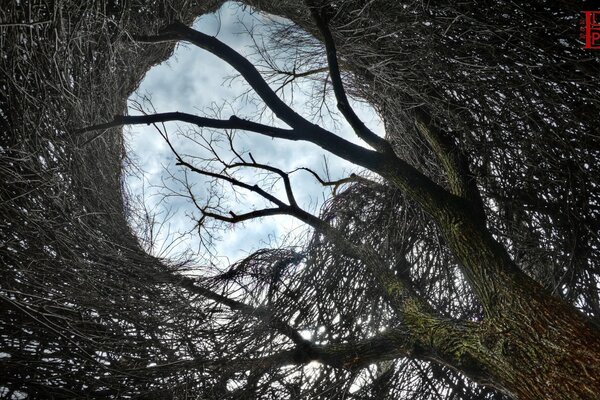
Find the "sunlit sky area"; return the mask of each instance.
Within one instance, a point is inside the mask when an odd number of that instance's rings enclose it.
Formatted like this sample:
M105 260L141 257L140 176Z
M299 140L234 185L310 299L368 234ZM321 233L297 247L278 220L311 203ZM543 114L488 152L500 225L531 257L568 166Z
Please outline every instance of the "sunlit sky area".
M138 101L144 96L151 99L152 106L159 112L178 111L227 119L233 114L257 121L263 105L251 96L243 96L250 89L241 78L231 79L237 75L227 64L211 54L190 44L179 44L173 56L167 61L149 71L135 95L129 100ZM130 156L138 169L130 168L126 180L131 195L144 202L147 209L156 214L156 221L164 221L155 241L152 251L155 255L174 258L183 253L192 251L197 260L206 260L206 251L201 247L195 226L200 214L189 199L175 194L183 191L182 185L176 182L186 179L183 169L175 165L175 157L154 126L139 125L126 128L126 140ZM340 159L327 155L318 147L309 143L274 140L252 133L236 133L234 145L238 151L250 151L257 162L270 164L285 171L291 171L299 167L309 167L324 177L339 179L358 171L356 167ZM224 266L261 247L279 245L289 232L295 235L305 231L302 224L289 217L280 216L265 218L230 227L217 235L222 239L214 243L214 254L221 256L211 261ZM255 44L247 30L252 30L257 42L268 41L268 27L275 22L286 22L246 10L234 3L226 3L216 14L206 15L195 21L194 28L219 39L253 60L257 60ZM299 205L316 214L324 200L331 195L331 189L322 187L308 172L298 171L290 176ZM202 153L202 148L189 139L201 140L197 131L190 137L189 126L182 123L166 123L165 129L178 152L188 155L189 159ZM310 81L301 81L293 96L293 109L310 119ZM239 214L259 207L263 204L251 196L235 197L229 191L227 207ZM362 102L354 102L355 109L369 127L383 136L383 126L372 109ZM327 116L320 124L354 143L360 143L345 122L337 115L337 122ZM198 201L205 203L210 196L205 179L188 174L188 180ZM229 161L234 155L225 151L223 135L205 131L200 132L204 138L212 137L223 150L222 156ZM264 189L269 187L255 171L240 174L247 183L260 183ZM281 185L275 185L272 192L284 199ZM263 123L273 123L267 113L262 115ZM176 240L183 232L193 232L180 240ZM131 107L130 114L140 114ZM333 110L336 103L329 98ZM177 132L188 133L187 138Z

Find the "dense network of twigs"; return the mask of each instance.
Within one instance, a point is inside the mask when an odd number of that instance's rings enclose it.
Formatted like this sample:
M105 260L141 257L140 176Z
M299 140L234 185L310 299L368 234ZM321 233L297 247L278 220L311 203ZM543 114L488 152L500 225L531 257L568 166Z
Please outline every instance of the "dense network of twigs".
M534 5L513 1L486 2L481 8L447 2L426 6L419 2L407 2L400 6L393 2L380 1L362 2L345 1L336 3L336 32L343 64L355 74L347 76L350 88L378 108L385 121L388 135L396 144L396 151L439 181L445 179L426 143L410 122L413 110L424 106L434 119L454 135L461 151L468 157L487 205L489 225L510 249L518 263L551 290L575 303L589 314L598 316L600 312L597 295L599 190L595 178L598 166L598 86L594 79L598 72L598 54L582 51L578 38L579 16L576 7L559 2L539 2ZM303 34L299 25L287 25L279 29L277 46L289 49ZM266 8L290 17L310 31L311 22L290 4L283 2ZM304 69L311 70L323 65L319 47L309 39L310 46L302 46L300 60L316 60L317 64L308 65Z
M117 2L52 2L22 1L3 3L0 12L0 125L0 260L0 398L66 398L130 396L159 391L166 393L186 382L187 375L140 369L174 359L180 348L196 343L199 337L188 333L194 326L186 316L201 314L189 301L186 293L176 290L161 275L173 269L145 255L127 224L127 211L121 192L124 150L121 133L112 129L88 146L82 145L86 138L74 133L83 124L102 120L123 111L127 98L149 67L170 55L169 47L140 48L131 42L129 35L139 29L152 31L173 18L188 19L207 8L192 9L185 1L167 8L163 2L130 4L127 10Z
M598 273L598 219L600 194L595 179L598 174L598 112L598 85L593 81L598 72L597 55L584 52L576 45L578 14L554 2L539 2L532 6L511 1L486 4L486 12L467 7L442 5L424 9L416 4L408 6L402 16L387 12L391 6L377 1L346 28L340 28L340 35L358 38L392 36L396 40L381 40L379 46L360 58L372 62L362 66L365 74L373 79L372 95L387 119L388 133L396 136L399 143L410 146L406 155L415 154L420 158L415 161L426 171L436 171L411 128L404 129L398 108L410 113L411 108L424 104L436 118L455 134L461 149L470 158L488 206L489 224L511 249L518 263L551 290L564 296L592 315L599 315L597 291ZM345 41L350 55L353 48L368 49ZM395 32L381 30L395 24Z
M460 148L469 158L487 207L488 225L508 247L520 266L548 288L596 318L600 316L598 285L600 273L598 260L600 193L596 180L600 150L598 138L598 85L594 78L599 72L598 56L581 50L577 40L578 12L558 2L538 2L534 5L513 1L487 2L479 7L450 2L436 3L407 2L400 6L395 2L378 1L362 2L345 1L336 3L336 33L343 64L355 74L347 76L348 86L378 108L386 123L387 134L396 144L396 152L439 181L444 178L429 148L410 123L413 110L424 106L435 119L453 133ZM438 309L456 315L477 319L480 312L462 282L434 227L422 223L428 220L399 200L400 194L379 196L372 189L356 185L332 201L325 214L344 222L358 238L368 235L376 247L389 246L401 231L398 226L412 226L399 218L406 212L419 222L408 231L421 238L399 241L400 252L416 251L416 258L410 258L411 272ZM298 25L310 30L311 22L288 3L267 8L289 16L298 24L281 27L277 45L289 48L303 34ZM421 376L418 393L427 392L431 372L420 371L410 376ZM313 41L300 60L322 60ZM328 246L317 241L310 247L320 255ZM461 396L455 386L446 396ZM393 387L402 387L403 378L394 381ZM435 387L444 381L437 374ZM331 282L340 282L340 277L333 275ZM436 398L431 392L423 398ZM307 70L318 68L314 63Z
M342 256L335 242L318 232L302 247L262 250L220 272L210 271L200 279L176 274L177 266L147 256L126 224L132 206L122 199L123 141L117 129L104 132L88 144L89 136L75 133L80 127L104 122L124 110L126 99L146 70L169 55L170 47L134 44L132 35L153 33L175 18L187 22L218 4L195 6L190 2L121 3L111 1L94 3L58 2L53 5L23 1L1 10L0 37L2 52L0 174L3 184L0 194L1 317L0 322L0 397L25 394L36 397L191 398L314 398L499 399L503 396L468 381L458 373L440 365L401 358L379 362L355 371L298 362L300 355L286 352L306 339L317 345L358 342L402 324L377 289L376 278L354 258ZM332 26L348 90L377 107L396 152L442 185L447 183L431 150L412 125L415 111L423 110L449 133L469 160L483 196L490 230L507 246L518 265L545 286L591 316L600 318L599 281L600 189L597 185L600 126L597 55L581 51L577 38L579 11L559 2L490 1L476 8L452 1L438 3L346 0L331 2ZM343 183L323 208L320 218L343 233L347 240L371 246L398 276L408 275L418 293L443 315L478 321L483 311L463 279L435 224L402 194L373 177ZM282 24L275 50L299 61L280 64L264 49L265 67L279 86L301 79L314 79L316 95L329 90L322 47L305 32L319 36L308 11L298 2L274 1L245 2L291 19L295 24ZM257 164L244 155L248 167Z

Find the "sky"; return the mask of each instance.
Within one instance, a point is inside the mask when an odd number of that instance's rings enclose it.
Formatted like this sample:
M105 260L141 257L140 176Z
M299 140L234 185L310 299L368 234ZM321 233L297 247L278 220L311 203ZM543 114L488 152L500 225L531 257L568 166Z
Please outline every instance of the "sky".
M126 128L125 137L129 155L136 167L127 168L126 182L130 196L156 214L156 230L160 231L151 252L158 256L176 259L185 253L199 262L207 262L208 251L202 247L195 227L200 215L180 182L186 178L183 168L175 165L175 156L154 126L140 125ZM151 100L152 107L158 112L178 111L213 117L229 118L232 114L261 122L261 116L257 115L263 106L252 94L245 96L250 87L236 75L235 70L213 55L190 44L179 44L169 60L151 69L130 101L141 101L143 97ZM316 146L308 143L274 140L253 133L235 132L234 146L239 151L249 150L257 162L271 165L286 171L291 171L299 167L309 167L325 178L327 170L331 179L339 179L361 170L347 162L327 154ZM279 216L265 218L227 227L217 232L220 239L213 244L211 262L224 267L259 248L284 244L284 238L296 237L307 230L291 217ZM260 44L268 40L268 27L275 23L287 23L284 20L256 13L234 3L226 3L217 13L200 17L194 23L194 28L217 38L253 60L258 60L249 27ZM206 150L201 147L202 141L211 137L224 160L232 160L234 155L228 151L223 132L191 131L191 126L181 123L166 123L164 128L177 151L186 159L199 165ZM300 171L291 175L291 180L299 206L316 214L326 198L331 195L331 189L324 188L307 172ZM252 196L235 196L228 186L220 196L224 209L240 214L268 204ZM208 201L215 205L214 187L204 178L188 173L187 178L197 202L203 205ZM310 99L311 82L306 80L295 90L292 105L295 110L306 117L311 117ZM339 115L333 118L325 117L319 124L352 142L363 145ZM372 130L383 136L383 125L373 110L363 102L353 102L355 111ZM263 176L254 171L241 171L238 176L246 182L269 188ZM271 190L285 200L282 185L276 184ZM271 119L262 115L262 122L285 127L283 123ZM133 108L129 109L131 115L140 114ZM335 110L335 102L329 97L329 103Z

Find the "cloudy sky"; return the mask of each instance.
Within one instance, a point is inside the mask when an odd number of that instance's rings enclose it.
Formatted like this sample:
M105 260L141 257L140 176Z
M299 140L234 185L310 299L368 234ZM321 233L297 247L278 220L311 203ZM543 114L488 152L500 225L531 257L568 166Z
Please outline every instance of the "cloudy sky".
M233 69L210 53L188 44L179 44L171 59L149 71L133 99L140 100L140 95L151 98L152 106L159 112L179 111L214 117L216 112L224 119L234 114L258 121L262 104L243 94L250 88L239 78L231 80L237 75ZM146 204L147 209L157 213L157 221L168 219L162 226L153 253L172 258L187 250L194 251L200 263L207 252L201 248L195 226L200 215L187 196L176 195L187 191L181 183L186 179L184 171L175 165L175 158L162 137L153 126L135 126L127 129L126 138L131 157L139 168L138 173L131 173L126 177L130 192ZM270 164L286 171L305 166L325 176L325 159L331 179L338 179L358 170L355 166L332 156L328 156L316 146L306 143L267 139L257 134L238 132L234 142L237 151L250 151L257 162ZM213 261L224 266L265 245L273 246L281 243L286 234L303 232L302 224L287 217L270 217L227 228L217 233L221 240L215 243L214 252L221 257ZM203 16L194 23L194 28L218 38L244 55L256 54L252 39L247 30L251 27L256 38L268 40L267 29L274 21L266 16L245 11L233 3L226 3L216 14ZM222 134L206 131L189 131L194 128L181 123L167 123L165 129L178 152L198 166L202 160L192 158L207 155L201 140L212 138L223 159L230 161L234 156L228 150ZM300 171L290 176L299 205L315 213L332 191L325 189L308 173ZM240 214L268 204L250 196L235 196L228 187L222 187L227 190L222 199L222 208ZM188 174L187 179L198 202L216 204L210 185L204 178ZM309 80L294 91L293 108L308 118L311 114L309 93L312 88ZM371 129L383 135L383 127L373 111L363 103L354 103L355 109ZM338 124L326 117L320 124L353 142L360 143L338 116ZM269 187L255 171L240 171L239 177L250 183L260 183L264 189ZM283 194L281 185L277 184L271 190L278 195ZM171 245L180 234L189 231L194 232ZM140 113L131 109L130 114Z

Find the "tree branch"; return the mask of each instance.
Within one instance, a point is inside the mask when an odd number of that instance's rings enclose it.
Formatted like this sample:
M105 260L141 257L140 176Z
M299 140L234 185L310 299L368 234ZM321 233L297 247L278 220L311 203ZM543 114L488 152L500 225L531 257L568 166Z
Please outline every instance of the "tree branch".
M236 116L232 116L228 119L218 119L203 117L191 114L179 112L168 112L145 115L129 116L114 115L113 121L105 123L86 127L77 131L77 133L84 133L99 130L104 130L125 125L147 124L147 125L172 121L177 121L190 123L200 127L220 129L237 129L259 133L274 138L280 138L290 140L305 140L297 137L297 133L294 130L279 128L254 122L243 119ZM84 146L98 137L97 135L83 143Z
M268 309L264 307L254 307L239 301L231 299L223 295L214 292L210 290L197 285L195 280L191 278L183 276L175 276L171 275L168 279L170 282L178 285L193 293L214 301L220 304L224 305L233 310L241 312L244 314L264 321L275 330L284 335L297 345L306 346L308 342L299 334L297 330L285 322L275 318L274 314Z
M445 172L449 182L451 192L454 194L474 202L481 216L485 218L482 200L474 178L469 169L468 162L454 141L434 123L431 117L422 107L418 107L415 111L415 125L419 133L429 144Z
M478 360L484 360L488 362L495 357L487 348L477 345L485 336L477 323L455 321L446 319L426 317L420 321L421 326L405 329L392 329L377 336L356 342L338 343L315 345L309 342L300 343L291 349L281 351L262 357L234 360L188 360L181 362L188 367L196 367L222 369L224 365L231 366L240 372L253 369L270 370L292 365L301 365L316 361L332 367L353 371L361 369L375 363L406 357L439 363L460 371L475 381L488 385L492 383L486 366Z
M202 210L203 215L222 221L232 223L237 223L249 220L268 216L281 215L289 215L289 211L287 211L287 207L280 207L276 208L270 208L266 209L256 210L242 214L236 214L230 211L230 217Z
M264 190L257 185L251 185L243 182L239 180L226 175L221 174L200 169L189 163L180 158L176 152L178 159L177 165L185 166L193 172L198 173L198 174L229 182L231 185L240 187L257 194L275 204L279 206L279 208L285 208L288 206L277 198Z
M334 39L328 25L328 20L323 6L315 6L313 1L307 1L313 18L320 32L323 37L332 85L337 102L337 107L353 129L357 136L363 140L369 145L376 150L385 153L393 153L393 149L388 141L380 137L367 127L356 114L350 104L345 91L337 58L337 53Z
M348 177L333 181L327 181L320 177L316 172L309 168L305 167L300 167L293 171L303 170L308 172L323 186L334 186L333 193L336 194L337 189L342 185L353 182L361 182L374 185L378 183L369 179L356 174L352 173Z
M289 177L289 174L278 168L269 165L257 163L250 154L251 160L252 158L252 163L242 162L235 163L227 165L227 168L246 167L256 168L264 170L278 174L283 180L286 193L289 202L292 207L298 207L298 205L294 195Z
M181 40L186 40L220 58L235 68L244 78L275 114L280 119L286 123L291 127L304 127L312 124L297 113L276 95L251 62L231 48L214 37L205 34L188 27L182 23L177 21L169 25L156 36L137 37L137 40L148 43L158 43L166 41Z

